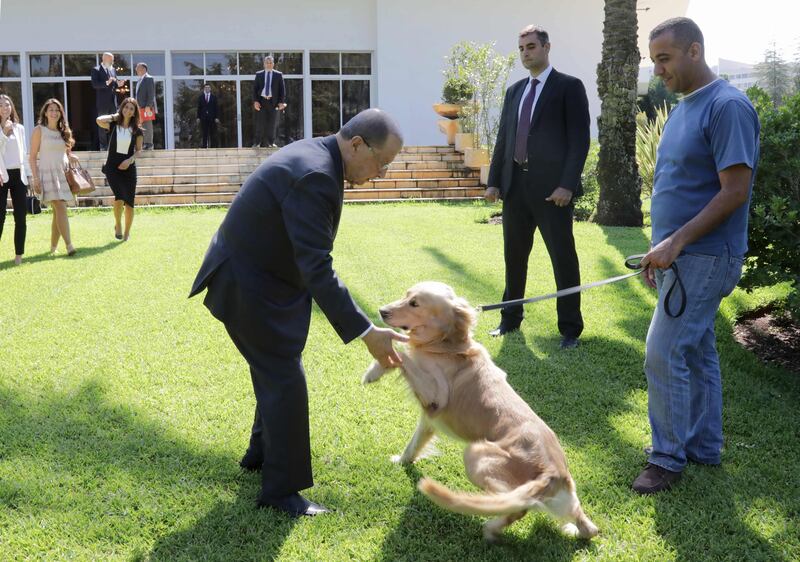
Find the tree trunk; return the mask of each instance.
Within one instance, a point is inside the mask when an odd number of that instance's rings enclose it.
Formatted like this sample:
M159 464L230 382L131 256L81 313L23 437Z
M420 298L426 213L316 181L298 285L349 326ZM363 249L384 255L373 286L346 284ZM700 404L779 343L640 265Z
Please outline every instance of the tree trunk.
M606 0L602 55L597 74L598 92L601 99L601 114L598 121L600 147L597 170L600 189L598 206L595 222L605 225L620 226L640 226L644 223L641 208L641 185L636 158L636 144L637 82L640 57L637 45L637 23L636 0Z

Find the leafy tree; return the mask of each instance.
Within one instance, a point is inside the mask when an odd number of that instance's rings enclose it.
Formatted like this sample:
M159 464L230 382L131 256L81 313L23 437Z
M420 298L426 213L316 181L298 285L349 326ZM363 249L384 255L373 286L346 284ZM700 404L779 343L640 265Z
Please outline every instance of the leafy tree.
M641 207L641 185L636 158L636 91L640 58L637 43L637 25L636 0L606 0L603 34L602 57L597 70L598 91L601 99L601 114L598 121L600 147L597 174L600 189L598 205L595 219L599 224L618 226L640 226L644 223Z
M761 63L757 64L755 69L758 75L758 86L768 93L774 105L777 106L781 104L784 96L790 93L791 89L790 66L781 56L777 50L776 45L773 43L765 52L764 59Z
M787 308L796 319L800 319L800 125L800 92L786 98L783 106L775 108L769 92L754 86L747 91L758 113L761 124L760 145L760 156L752 198L749 231L749 249L746 269L742 279L742 286L749 290L782 282L789 282L791 289L787 302Z

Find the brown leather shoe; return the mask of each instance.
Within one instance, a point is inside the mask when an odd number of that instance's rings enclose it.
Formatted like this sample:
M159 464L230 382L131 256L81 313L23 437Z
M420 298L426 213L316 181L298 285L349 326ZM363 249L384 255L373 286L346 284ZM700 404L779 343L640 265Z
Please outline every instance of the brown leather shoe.
M681 472L673 472L656 465L649 463L633 482L632 489L636 492L643 495L654 494L665 490L669 490L681 477Z

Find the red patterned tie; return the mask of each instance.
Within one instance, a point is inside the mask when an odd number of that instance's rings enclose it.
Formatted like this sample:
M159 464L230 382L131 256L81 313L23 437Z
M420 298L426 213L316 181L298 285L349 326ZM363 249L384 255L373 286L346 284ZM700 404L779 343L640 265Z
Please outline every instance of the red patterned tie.
M532 108L539 82L536 78L531 81L531 87L528 94L523 101L522 109L520 115L517 129L514 156L515 161L521 164L527 162L527 140L530 128Z

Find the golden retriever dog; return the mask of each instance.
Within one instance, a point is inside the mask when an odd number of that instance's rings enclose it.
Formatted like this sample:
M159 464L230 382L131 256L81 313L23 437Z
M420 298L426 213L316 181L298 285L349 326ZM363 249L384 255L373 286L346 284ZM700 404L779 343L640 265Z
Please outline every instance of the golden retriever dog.
M387 325L405 330L410 337L409 344L399 352L403 361L400 370L423 410L415 432L402 454L394 460L407 464L420 458L424 448L437 431L467 442L464 461L468 479L487 493L468 493L452 491L437 482L423 477L418 484L420 491L441 507L457 513L494 517L484 525L484 538L495 540L502 530L531 511L545 511L563 523L562 530L568 535L589 539L599 532L582 510L564 453L555 434L508 384L505 372L494 364L485 348L471 338L476 316L475 311L447 285L436 282L422 282L409 289L405 297L380 309L380 314ZM387 371L375 361L364 375L363 383L375 383Z

